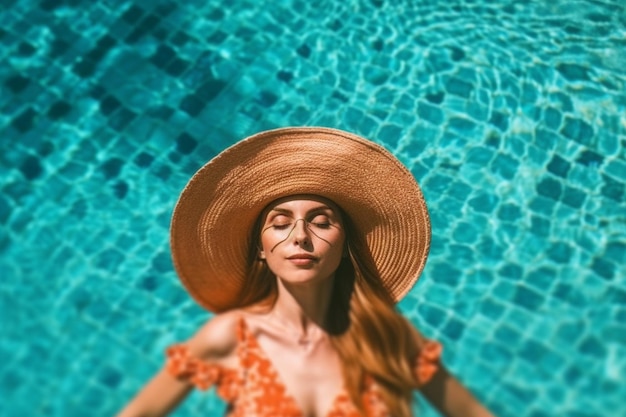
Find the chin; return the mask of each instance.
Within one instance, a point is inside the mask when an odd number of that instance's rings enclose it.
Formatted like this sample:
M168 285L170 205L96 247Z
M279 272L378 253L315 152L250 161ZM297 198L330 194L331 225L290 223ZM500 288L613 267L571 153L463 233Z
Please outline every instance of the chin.
M313 273L309 270L301 270L291 274L287 274L281 279L283 282L295 285L300 284L308 284L321 283L326 281L331 278L334 274L325 274Z

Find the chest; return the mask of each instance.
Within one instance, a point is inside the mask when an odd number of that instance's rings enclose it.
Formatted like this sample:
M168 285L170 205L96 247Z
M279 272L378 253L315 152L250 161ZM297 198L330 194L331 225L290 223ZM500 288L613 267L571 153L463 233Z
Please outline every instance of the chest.
M222 369L222 373L218 376L217 389L218 395L228 402L227 417L362 417L345 390L341 364L338 355L330 344L317 345L314 349L304 350L285 348L276 337L264 337L267 333L255 334L247 330L242 320L237 352L232 365ZM375 385L369 382L362 387L361 399L365 407L364 415L368 417L389 417L386 408L380 398Z
M327 416L335 404L336 400L344 394L344 386L342 370L338 355L327 340L309 345L292 346L285 344L281 339L260 338L258 342L259 388L272 392L284 392L284 403L292 402L302 417L310 417Z

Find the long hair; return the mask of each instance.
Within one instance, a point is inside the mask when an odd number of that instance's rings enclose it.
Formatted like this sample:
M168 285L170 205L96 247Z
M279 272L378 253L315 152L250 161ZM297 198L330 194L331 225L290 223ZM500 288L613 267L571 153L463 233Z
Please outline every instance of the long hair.
M414 361L418 352L416 332L408 322L395 310L395 302L384 286L364 238L358 235L347 215L344 220L348 242L348 257L346 261L352 267L353 289L349 302L349 327L347 331L331 339L342 360L343 371L347 390L354 404L363 412L364 406L361 396L363 383L366 377L374 378L379 388L382 399L389 409L391 415L401 417L411 417L412 394L417 385L413 370ZM336 282L341 283L344 277L338 275L344 271L340 268L337 272ZM331 306L331 314L336 304Z
M346 233L347 257L343 258L335 273L334 286L326 323L328 334L341 360L346 389L351 399L362 414L366 410L362 398L363 383L369 376L376 381L381 396L391 415L399 417L411 417L412 394L417 385L412 366L418 350L415 329L396 311L394 301L384 286L364 238L358 235L348 216L342 211L343 226ZM261 305L271 307L277 298L276 278L264 262L258 258L261 223L260 218L251 233L247 281L239 297L238 306Z

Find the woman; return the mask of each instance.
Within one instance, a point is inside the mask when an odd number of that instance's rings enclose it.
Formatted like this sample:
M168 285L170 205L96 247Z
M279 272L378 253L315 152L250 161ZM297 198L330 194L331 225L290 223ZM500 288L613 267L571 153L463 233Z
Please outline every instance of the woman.
M410 416L412 392L417 389L446 416L491 416L486 409L438 362L442 346L426 339L394 310L394 304L412 288L425 264L430 242L430 222L421 190L407 169L383 148L349 133L327 128L285 128L257 134L229 148L198 171L185 188L174 211L171 234L172 253L178 274L191 295L205 308L218 313L187 342L168 348L166 365L129 404L119 416L163 416L173 409L195 386L202 389L215 385L220 396L228 403L228 416L317 417L362 416Z

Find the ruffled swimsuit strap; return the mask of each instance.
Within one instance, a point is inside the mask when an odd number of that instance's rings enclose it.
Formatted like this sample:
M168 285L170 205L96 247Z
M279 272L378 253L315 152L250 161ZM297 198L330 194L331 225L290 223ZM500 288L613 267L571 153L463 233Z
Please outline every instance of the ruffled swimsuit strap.
M166 363L165 367L168 373L175 378L181 381L189 383L198 389L202 390L206 390L215 385L217 394L228 403L232 402L238 397L242 383L242 374L239 370L228 368L218 364L202 360L192 355L187 344L176 344L167 348L166 353ZM239 338L240 327L238 325L238 336ZM238 351L242 344L238 343Z
M249 356L250 348L250 333L245 320L242 316L237 325L237 355L242 373L242 377L245 381L246 374L247 375L251 365L250 354Z
M430 340L426 340L423 345L422 345L414 363L414 374L419 387L427 384L438 371L441 365L440 361L443 348L440 342Z
M179 380L189 382L198 389L205 390L209 388L220 381L222 372L222 367L216 364L209 363L195 357L191 354L187 345L183 344L176 344L167 348L166 353L167 358L166 367L169 374Z

